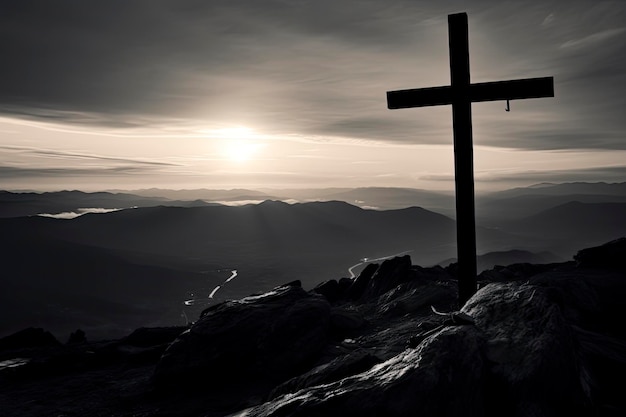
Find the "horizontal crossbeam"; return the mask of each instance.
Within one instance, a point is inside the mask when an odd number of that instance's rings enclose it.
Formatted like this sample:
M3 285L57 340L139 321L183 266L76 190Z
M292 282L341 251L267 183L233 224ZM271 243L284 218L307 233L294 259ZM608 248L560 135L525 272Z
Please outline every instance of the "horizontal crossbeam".
M387 97L388 109L398 109L420 107L443 105L448 105L452 103L453 91L451 86L443 86L441 87L437 87L391 91L387 91Z
M468 99L472 102L478 102L506 100L528 99L533 98L554 97L553 77L544 77L542 78L535 78L483 83L470 84L468 90ZM457 90L449 86L391 91L387 92L388 109L398 109L452 104L455 96L463 94L462 90Z
M528 99L535 98L554 97L553 77L521 79L505 81L470 84L470 98L472 102L477 102L507 100Z

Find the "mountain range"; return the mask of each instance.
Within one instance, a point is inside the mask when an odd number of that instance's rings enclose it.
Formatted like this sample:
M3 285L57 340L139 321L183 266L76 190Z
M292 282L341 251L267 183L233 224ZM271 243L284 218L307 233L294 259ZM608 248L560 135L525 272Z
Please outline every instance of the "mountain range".
M65 334L79 326L100 337L116 336L143 323L157 325L185 324L211 303L260 291L297 278L307 288L324 279L350 276L347 268L364 268L372 260L407 252L418 265L437 265L456 256L454 218L410 203L420 196L430 205L441 205L453 197L421 190L366 188L362 189L299 190L262 190L201 190L162 192L156 189L122 193L86 193L75 191L52 193L0 193L0 250L2 254L2 315L0 336L31 323ZM477 239L480 269L488 269L499 263L566 261L579 248L597 245L626 235L626 193L624 184L550 184L477 196ZM336 200L294 203L275 200L233 206L221 205L217 201L241 202L252 198L261 200L271 194L285 200L307 200L312 196ZM87 213L70 220L33 215L75 212L84 207L121 209L106 213ZM385 210L386 205L398 208L405 202L412 206ZM234 269L237 277L228 279Z
M81 209L95 208L100 209L121 209L133 207L148 207L162 205L179 206L183 207L208 205L203 201L199 200L191 201L178 201L156 196L146 197L134 194L101 192L89 193L75 190L71 191L48 192L42 193L30 192L20 193L5 191L0 191L0 218L27 216L46 214L79 213Z

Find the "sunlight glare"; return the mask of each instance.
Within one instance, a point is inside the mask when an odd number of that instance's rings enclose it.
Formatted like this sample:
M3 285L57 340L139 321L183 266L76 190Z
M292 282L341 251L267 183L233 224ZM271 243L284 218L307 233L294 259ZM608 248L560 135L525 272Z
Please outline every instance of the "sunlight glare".
M240 162L249 161L264 145L258 141L262 137L252 129L245 127L234 127L218 129L212 132L212 136L219 140L219 146L222 156L234 162Z

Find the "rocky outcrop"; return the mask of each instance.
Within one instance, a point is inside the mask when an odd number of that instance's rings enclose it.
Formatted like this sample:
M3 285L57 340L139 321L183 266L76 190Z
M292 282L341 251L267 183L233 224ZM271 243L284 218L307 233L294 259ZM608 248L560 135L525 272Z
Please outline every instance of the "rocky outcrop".
M312 386L290 394L285 394L257 407L242 412L237 416L315 416L334 415L385 416L427 415L450 416L494 416L498 415L539 416L580 415L581 410L588 410L590 399L573 335L558 307L548 300L544 288L516 283L494 283L485 287L470 300L462 311L476 320L474 325L444 326L429 335L416 347L407 349L383 363L363 372L330 384Z
M587 248L580 251L573 257L581 266L592 267L615 268L621 270L626 270L626 262L624 256L626 253L626 237L617 239L597 247Z
M367 266L356 280L331 280L307 292L295 281L265 293L210 306L191 327L139 329L121 340L19 348L0 352L5 369L0 369L0 404L34 404L32 398L45 398L29 416L70 414L85 415L294 416L399 416L416 415L497 417L502 416L625 416L626 328L621 325L626 278L622 269L610 260L626 259L626 250L619 241L577 255L577 262L541 265L517 264L492 269L479 276L480 290L459 310L456 305L456 281L451 268L419 268L404 256ZM62 401L69 385L74 387L72 407ZM6 415L20 415L21 405L7 407Z
M551 301L545 289L532 284L509 283L497 283L486 286L463 307L462 311L473 318L484 342L481 354L485 361L484 389L489 396L487 414L524 416L533 415L550 416L577 415L585 409L589 413L590 398L586 386L586 376L581 366L577 343L571 329L560 308Z
M160 386L178 386L191 384L198 377L202 377L207 386L216 385L222 389L229 384L253 384L262 385L269 381L275 384L304 371L311 366L327 343L330 314L330 305L324 297L308 293L297 285L286 285L265 293L223 303L205 310L201 318L171 344L162 357L154 373L154 382ZM205 375L212 375L206 380Z
M135 330L130 334L121 340L121 344L138 347L149 347L162 345L171 343L182 333L189 328L183 326L173 327L161 327L147 328L143 327Z
M59 346L60 342L49 332L41 328L37 328L31 327L2 338L0 340L0 350L47 347Z
M77 329L77 330L71 333L66 343L69 345L83 344L87 342L86 336L85 332L81 329Z
M270 394L269 398L273 399L282 395L297 392L305 388L334 382L350 376L355 375L370 369L375 365L381 362L380 358L364 350L357 350L344 355L340 356L329 362L316 367L309 371L299 376L293 378L275 388Z

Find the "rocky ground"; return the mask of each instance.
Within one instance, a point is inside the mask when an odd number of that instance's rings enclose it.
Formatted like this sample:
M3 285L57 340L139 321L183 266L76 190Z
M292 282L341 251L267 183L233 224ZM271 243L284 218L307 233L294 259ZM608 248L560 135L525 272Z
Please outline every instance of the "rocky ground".
M454 268L423 268L412 265L408 255L367 267L356 280L330 280L306 292L296 280L268 292L212 306L190 327L139 329L121 340L90 342L78 331L63 345L43 329L28 329L0 340L0 416L352 416L405 416L409 415L468 416L625 416L626 332L623 298L626 293L626 238L599 247L582 250L572 262L546 265L517 264L485 271L479 278L480 291L457 312Z

